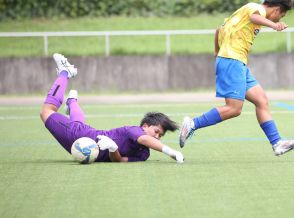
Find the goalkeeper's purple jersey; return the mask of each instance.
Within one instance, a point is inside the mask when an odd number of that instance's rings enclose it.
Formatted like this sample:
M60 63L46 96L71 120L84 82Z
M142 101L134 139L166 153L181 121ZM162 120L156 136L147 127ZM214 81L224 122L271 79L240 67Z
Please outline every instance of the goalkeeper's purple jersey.
M141 127L137 126L126 126L109 130L97 130L86 124L76 121L72 121L64 115L58 113L54 113L46 120L45 125L46 127L61 145L70 153L72 143L77 139L81 137L87 137L91 138L97 142L96 135L103 135L107 136L113 140L118 145L118 149L122 157L128 157L128 162L140 161L144 161L148 159L150 155L150 151L148 147L137 143L137 139L141 136L146 134ZM100 150L98 157L95 162L106 162L110 161L108 153L108 150L102 151Z
M149 148L138 143L137 140L139 137L147 134L143 131L142 127L136 126L124 126L122 127L113 129L106 131L100 130L96 130L96 136L99 135L103 135L107 136L113 140L114 141L115 141L118 146L119 153L120 153L122 157L128 157L128 161L130 162L139 161L143 161L147 160L150 154ZM108 161L109 159L108 150L103 156L103 157L99 155L99 158L95 161Z

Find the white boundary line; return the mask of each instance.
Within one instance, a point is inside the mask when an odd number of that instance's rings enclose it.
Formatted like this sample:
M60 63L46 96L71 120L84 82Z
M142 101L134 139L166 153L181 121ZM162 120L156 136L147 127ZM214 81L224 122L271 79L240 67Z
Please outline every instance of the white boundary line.
M139 117L143 117L144 113L123 113L119 114L90 114L86 115L86 118L112 118ZM33 120L40 119L39 116L0 116L0 121L7 120ZM204 112L183 112L181 113L165 113L169 116L178 117L182 117L187 115L196 116L200 115ZM271 111L272 114L294 114L294 111ZM255 112L245 111L241 113L241 117L243 115L255 115Z

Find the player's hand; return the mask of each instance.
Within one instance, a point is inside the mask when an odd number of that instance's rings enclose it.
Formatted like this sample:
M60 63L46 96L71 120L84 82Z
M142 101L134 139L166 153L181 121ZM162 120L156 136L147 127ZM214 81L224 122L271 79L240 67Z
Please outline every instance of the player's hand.
M184 161L184 157L182 153L178 151L177 150L175 154L175 158L178 164L179 163L183 163Z
M111 152L115 152L118 148L117 144L110 138L106 136L102 135L98 135L97 138L99 141L97 143L98 147L102 150L104 150L108 149L110 153Z
M273 27L273 29L277 31L281 31L287 28L289 26L285 23L281 22L279 22L275 23L275 25Z
M162 152L168 155L172 158L176 160L178 164L179 163L183 163L184 161L184 157L181 152L177 151L173 149L168 146L164 145L162 148Z

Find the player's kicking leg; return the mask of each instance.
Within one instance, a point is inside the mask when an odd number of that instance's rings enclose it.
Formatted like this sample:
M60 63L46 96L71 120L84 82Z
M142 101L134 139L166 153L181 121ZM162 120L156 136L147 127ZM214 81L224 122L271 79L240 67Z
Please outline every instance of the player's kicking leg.
M184 147L185 143L188 138L192 137L193 134L195 130L194 127L195 129L194 121L189 117L185 117L183 120L183 122L180 130L179 141L180 147Z
M209 111L205 113L200 116L193 119L186 117L184 119L181 127L179 141L181 147L183 147L185 143L185 141L193 135L194 131L203 128L216 124L223 121L223 120L232 118L238 116L241 112L243 104L243 101L235 99L225 99L226 103L225 105L217 108L213 108Z
M54 54L53 56L55 63L56 61L57 69L57 74L58 76L53 85L48 93L40 113L40 116L43 122L45 122L49 116L53 113L57 112L63 102L65 91L68 83L68 79L73 77L77 75L77 69L72 65L68 62L67 58L60 54Z

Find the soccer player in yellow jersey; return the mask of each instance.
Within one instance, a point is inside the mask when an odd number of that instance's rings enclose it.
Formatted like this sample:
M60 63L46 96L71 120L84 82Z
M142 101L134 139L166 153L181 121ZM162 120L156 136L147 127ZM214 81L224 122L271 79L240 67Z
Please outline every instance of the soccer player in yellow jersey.
M294 148L294 141L288 140L282 140L269 110L268 100L264 90L258 82L252 75L250 71L247 67L249 51L254 39L259 32L262 26L269 27L277 31L281 31L287 28L287 24L280 22L280 19L285 16L287 11L291 9L293 4L291 0L266 0L261 4L253 3L249 3L245 5L232 14L229 18L225 19L224 23L221 27L217 29L215 36L216 75L216 96L225 98L225 105L214 108L200 116L193 119L186 117L184 118L180 133L180 146L183 147L186 140L192 136L195 130L219 123L225 120L239 116L241 113L243 105L245 99L249 101L255 105L257 119L260 125L271 144L275 155L280 155L286 153Z

